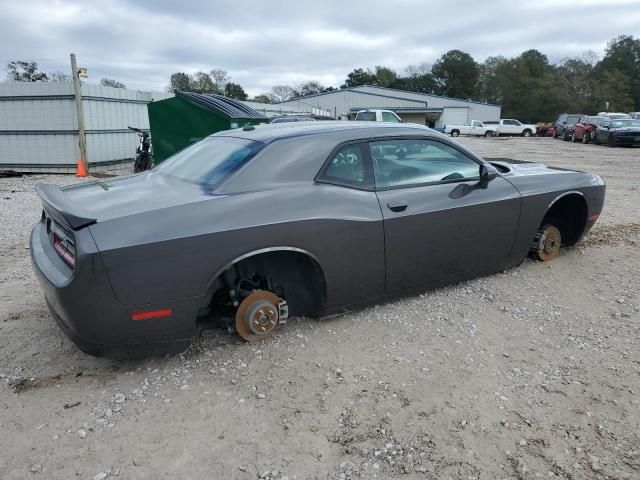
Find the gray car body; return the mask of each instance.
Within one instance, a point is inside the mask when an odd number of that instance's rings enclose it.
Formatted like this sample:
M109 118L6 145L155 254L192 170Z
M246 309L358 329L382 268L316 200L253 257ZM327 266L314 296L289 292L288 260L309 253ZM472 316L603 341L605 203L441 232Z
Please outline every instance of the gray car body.
M61 327L82 349L93 354L113 356L131 355L140 344L153 347L145 352L160 352L184 345L194 333L197 314L210 300L217 277L237 262L265 252L281 251L302 254L317 266L323 276L319 316L332 315L397 296L449 284L518 265L526 257L547 210L564 195L578 195L585 199L590 220L600 214L604 199L604 183L600 177L588 173L556 169L532 162L494 161L493 165L502 171L490 183L475 179L384 190L363 190L317 181L317 176L332 153L342 144L390 138L425 138L451 145L481 165L489 163L442 134L417 125L349 122L292 123L221 132L216 136L232 136L265 142L265 146L254 158L212 190L170 177L156 170L126 177L93 181L63 188L39 187L46 215L32 233L32 257L49 306ZM56 218L74 231L77 254L75 269L67 266L52 248L44 227L46 217ZM132 312L170 308L172 316L145 321L131 321ZM409 205L404 212L394 212L387 206L399 201Z

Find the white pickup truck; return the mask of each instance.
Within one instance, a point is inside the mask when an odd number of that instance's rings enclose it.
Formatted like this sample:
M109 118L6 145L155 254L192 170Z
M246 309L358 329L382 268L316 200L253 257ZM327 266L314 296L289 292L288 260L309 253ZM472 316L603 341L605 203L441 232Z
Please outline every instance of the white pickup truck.
M484 136L489 137L495 135L497 130L496 125L487 125L482 122L477 120L473 120L470 125L465 125L449 124L445 125L444 132L445 134L449 134L454 137L461 135L467 135Z
M496 122L489 122L489 126L496 128L496 136L519 136L530 137L536 133L536 125L530 124L524 124L515 119L502 119Z

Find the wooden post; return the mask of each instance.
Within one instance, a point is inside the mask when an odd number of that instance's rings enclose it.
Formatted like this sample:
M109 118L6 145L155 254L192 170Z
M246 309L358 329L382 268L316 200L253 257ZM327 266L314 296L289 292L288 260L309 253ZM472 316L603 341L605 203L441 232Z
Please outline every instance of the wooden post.
M80 81L79 76L79 71L77 67L75 54L71 53L70 55L74 92L77 116L78 133L79 137L80 158L86 172L89 172L86 149L86 142L82 102Z

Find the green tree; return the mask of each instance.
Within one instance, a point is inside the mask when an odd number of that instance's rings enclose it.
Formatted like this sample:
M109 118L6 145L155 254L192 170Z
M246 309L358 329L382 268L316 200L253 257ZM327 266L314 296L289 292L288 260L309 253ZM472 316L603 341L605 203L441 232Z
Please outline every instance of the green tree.
M550 65L546 56L535 50L529 50L514 58L504 61L497 62L489 85L502 107L502 116L518 118L523 121L552 121L559 112L567 108L566 98L562 90L557 86L556 70L554 66Z
M197 93L222 93L217 86L213 80L210 75L202 71L198 71L189 79L191 79L190 83L193 91Z
M39 71L38 64L35 62L31 62L16 60L18 61L10 61L7 65L7 78L14 81L21 82L45 82L49 80L47 74Z
M325 91L325 87L321 85L318 81L308 81L298 86L295 90L295 96L299 97L321 93Z
M364 70L360 68L355 69L347 75L347 78L341 88L355 87L361 85L372 85L376 83L376 76L370 69Z
M439 58L432 67L432 74L442 94L452 97L459 98L477 98L478 93L477 89L480 70L478 65L472 57L468 53L457 50L450 50Z
M127 86L123 83L113 79L103 78L100 82L101 85L104 86L123 89Z
M506 58L502 56L491 56L486 59L484 63L480 65L479 72L479 99L489 103L502 103L502 95L500 90L498 87L497 74L497 70L499 66L507 62Z
M632 36L628 35L622 35L609 42L606 49L604 58L595 66L596 73L601 79L606 79L606 71L616 76L616 74L612 72L617 71L628 79L629 84L630 94L633 99L635 109L640 111L640 39L636 39ZM608 76L609 79L614 77Z
M271 103L271 98L269 94L259 94L250 100L254 102L267 104Z
M375 66L375 78L374 83L379 86L386 87L392 87L397 80L398 77L396 72L390 68L382 66Z
M241 85L232 82L228 82L225 86L224 91L224 95L228 97L244 101L248 99L248 96L244 90Z
M170 78L170 84L168 88L169 92L184 91L192 91L191 79L189 74L182 72L177 72L172 74Z
M606 71L600 74L599 78L594 87L592 104L595 111L611 111L628 112L634 110L634 100L632 94L632 80L626 75L617 69Z

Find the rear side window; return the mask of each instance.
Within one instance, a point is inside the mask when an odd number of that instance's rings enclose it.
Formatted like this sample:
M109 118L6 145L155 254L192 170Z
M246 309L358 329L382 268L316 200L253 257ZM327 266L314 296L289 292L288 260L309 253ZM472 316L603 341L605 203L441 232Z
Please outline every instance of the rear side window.
M249 161L264 145L263 143L244 139L222 136L212 136L188 147L172 156L156 168L159 173L209 187L214 187Z
M317 179L322 182L362 189L370 189L373 184L373 177L370 166L364 153L362 144L351 144L343 147L333 154Z
M394 114L390 112L382 112L382 118L383 122L392 122L399 123L399 118Z
M356 120L361 121L376 121L376 113L374 112L359 112L356 116Z
M375 176L376 188L382 189L423 184L474 179L479 178L479 164L451 146L433 140L409 139L405 140L393 140L374 142L370 143Z

